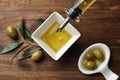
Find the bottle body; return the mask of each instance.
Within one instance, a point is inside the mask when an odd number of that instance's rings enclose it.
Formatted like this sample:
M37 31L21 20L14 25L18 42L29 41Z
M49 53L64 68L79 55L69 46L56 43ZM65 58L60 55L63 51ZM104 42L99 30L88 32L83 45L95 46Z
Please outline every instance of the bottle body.
M82 13L80 14L84 14L85 11L93 4L95 4L93 3L97 0L86 0L78 7L81 9Z

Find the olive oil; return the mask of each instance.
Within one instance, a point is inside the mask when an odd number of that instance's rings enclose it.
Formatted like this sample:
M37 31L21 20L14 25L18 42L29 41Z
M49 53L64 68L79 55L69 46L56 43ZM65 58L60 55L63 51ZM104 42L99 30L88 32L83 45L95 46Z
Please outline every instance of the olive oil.
M86 0L78 7L82 10L82 14L84 14L84 13L90 6L96 2L96 0Z
M71 38L71 35L65 30L60 31L62 32L56 32L57 28L61 25L57 22L54 22L50 27L40 38L47 44L56 52Z

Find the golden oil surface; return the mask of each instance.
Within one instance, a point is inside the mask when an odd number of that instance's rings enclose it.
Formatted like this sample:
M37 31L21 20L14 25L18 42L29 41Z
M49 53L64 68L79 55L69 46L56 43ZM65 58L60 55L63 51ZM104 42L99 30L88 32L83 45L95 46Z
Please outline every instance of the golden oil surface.
M40 38L47 44L56 52L71 38L71 35L65 30L60 31L62 32L56 32L57 28L61 25L57 22L54 22L50 27Z

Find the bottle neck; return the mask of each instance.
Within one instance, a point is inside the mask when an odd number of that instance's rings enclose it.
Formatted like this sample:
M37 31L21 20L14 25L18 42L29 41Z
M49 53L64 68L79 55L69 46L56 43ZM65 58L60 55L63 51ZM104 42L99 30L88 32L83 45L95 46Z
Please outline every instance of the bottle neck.
M76 21L77 20L79 20L81 15L85 13L86 11L96 0L79 0L76 4L71 7L70 9L66 10L67 15L72 19ZM78 6L78 4L79 4L79 5ZM79 7L76 7L77 6Z
M73 14L68 15L70 18L74 20L75 19L80 15L81 15L82 11L81 9L77 7L78 8L75 8L73 12L71 13Z

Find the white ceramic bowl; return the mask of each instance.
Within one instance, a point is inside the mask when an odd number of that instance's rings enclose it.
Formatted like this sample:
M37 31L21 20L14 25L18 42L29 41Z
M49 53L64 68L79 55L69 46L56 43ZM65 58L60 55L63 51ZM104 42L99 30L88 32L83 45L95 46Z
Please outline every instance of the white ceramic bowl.
M111 71L108 67L108 63L110 58L110 50L107 45L106 45L102 43L98 43L94 44L90 46L86 49L85 50L81 55L78 61L78 67L81 72L85 74L91 74L98 73L102 73L103 75L106 79L107 80L117 80L118 79L118 75L117 75ZM97 69L93 70L89 70L85 69L82 65L83 60L87 52L91 50L91 49L95 49L93 48L99 48L103 50L105 56L105 60L99 65Z
M56 52L47 44L39 37L41 36L46 32L53 23L57 21L57 22L61 24L65 19L58 13L57 12L53 12L39 27L33 32L32 37L36 43L38 43L40 47L42 47L46 53L56 61L68 50L68 48L82 35L78 32L80 31L77 31L69 22L64 29L71 35L73 36L63 45L65 46L61 46L63 47Z

